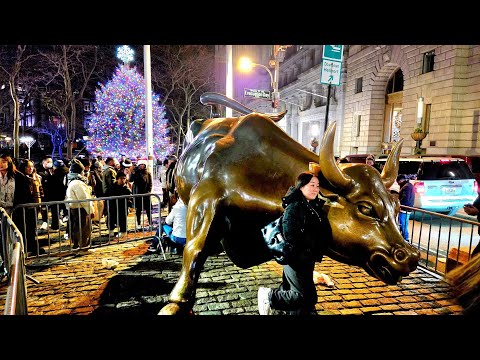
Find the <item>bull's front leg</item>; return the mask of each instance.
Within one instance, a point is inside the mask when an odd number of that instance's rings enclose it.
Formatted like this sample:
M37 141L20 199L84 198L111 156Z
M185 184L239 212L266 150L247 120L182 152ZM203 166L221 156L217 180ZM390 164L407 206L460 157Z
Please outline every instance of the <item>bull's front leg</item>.
M213 192L211 187L205 186L198 187L189 201L187 212L187 241L183 253L183 259L181 272L178 280L169 297L170 303L166 305L160 310L159 315L187 314L192 309L195 299L195 292L199 276L207 257L205 249L206 240L220 200Z

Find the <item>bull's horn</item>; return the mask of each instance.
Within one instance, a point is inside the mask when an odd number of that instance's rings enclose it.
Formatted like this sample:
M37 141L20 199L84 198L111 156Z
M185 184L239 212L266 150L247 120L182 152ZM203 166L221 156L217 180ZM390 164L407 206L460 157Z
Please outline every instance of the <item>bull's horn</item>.
M351 188L354 184L353 179L347 175L337 166L334 155L333 150L333 145L336 126L336 122L332 122L327 129L323 137L319 155L319 162L321 170L323 175L334 187L342 189L347 189Z
M399 160L401 149L404 140L403 138L395 144L387 159L384 167L382 171L381 176L382 181L387 189L391 187L395 181L398 173L399 167Z

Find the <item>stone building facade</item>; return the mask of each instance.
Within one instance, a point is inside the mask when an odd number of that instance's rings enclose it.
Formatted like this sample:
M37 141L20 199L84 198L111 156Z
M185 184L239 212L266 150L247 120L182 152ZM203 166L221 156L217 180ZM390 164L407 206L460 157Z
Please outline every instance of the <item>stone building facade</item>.
M345 45L340 86L331 86L328 116L328 122L336 121L337 127L335 146L335 154L341 156L358 153L387 153L399 138L405 139L402 154L422 153L429 154L480 154L479 134L480 118L480 45ZM325 128L328 86L320 83L323 45L293 45L288 47L279 71L279 88L280 94L279 111L289 110L279 126L310 150L313 138L321 139ZM254 62L268 64L272 46L247 45L234 47L234 53L255 57ZM258 68L255 76L260 83L251 86L269 86L269 77L264 69ZM429 133L421 143L415 142L410 135L417 126ZM240 81L233 95L238 101L249 104L248 100L241 97L242 75L236 75L233 81ZM257 106L255 110L261 112L271 112L269 103L250 102L250 107Z

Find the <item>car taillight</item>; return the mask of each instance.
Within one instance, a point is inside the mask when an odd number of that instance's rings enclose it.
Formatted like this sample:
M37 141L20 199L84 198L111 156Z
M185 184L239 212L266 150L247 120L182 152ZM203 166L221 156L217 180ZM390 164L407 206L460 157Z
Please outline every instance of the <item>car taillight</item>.
M476 180L474 180L474 184L473 189L474 187L474 193L478 193L478 184Z
M450 163L450 159L440 159L440 163L442 164L446 163Z
M420 181L414 184L414 188L416 193L421 194L425 193L425 189L424 182Z

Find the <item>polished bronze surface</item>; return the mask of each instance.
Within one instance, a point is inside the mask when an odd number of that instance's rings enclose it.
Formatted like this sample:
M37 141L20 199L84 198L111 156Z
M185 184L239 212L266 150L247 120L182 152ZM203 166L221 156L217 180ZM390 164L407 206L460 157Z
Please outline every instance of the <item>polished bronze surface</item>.
M221 118L196 121L195 137L180 157L176 169L176 178L179 195L188 206L187 215L187 241L183 254L183 263L179 278L169 297L170 302L158 314L188 314L193 305L197 283L203 264L208 256L223 250L238 267L247 268L272 259L264 243L260 229L283 213L281 202L288 188L294 184L298 174L311 168L318 173L321 189L321 196L327 201L324 207L331 229L331 234L318 234L318 241L325 243L326 255L343 263L360 266L372 275L388 284L394 284L416 268L419 258L419 252L403 240L395 221L395 216L399 206L386 187L391 185L398 172L398 160L403 140L396 144L381 175L375 168L365 164L336 164L333 152L333 144L336 124L332 123L324 134L319 156L304 147L279 128L268 116L255 113L235 118ZM322 254L318 254L318 261L322 261Z

